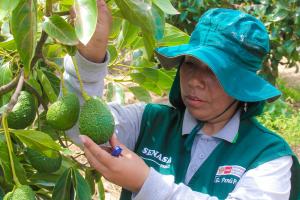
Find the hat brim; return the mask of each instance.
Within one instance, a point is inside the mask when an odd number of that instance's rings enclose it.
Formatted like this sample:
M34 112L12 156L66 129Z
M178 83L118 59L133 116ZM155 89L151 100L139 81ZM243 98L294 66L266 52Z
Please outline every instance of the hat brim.
M233 58L232 60L229 56L219 49L213 47L207 46L195 46L188 44L176 46L168 47L161 47L156 49L156 53L158 58L163 66L167 68L177 67L180 63L184 56L188 55L194 57L208 65L208 67L212 70L226 93L230 96L240 101L249 102L254 102L266 100L269 101L273 101L280 97L281 92L254 72L246 69L246 67L240 66L244 63L237 63Z

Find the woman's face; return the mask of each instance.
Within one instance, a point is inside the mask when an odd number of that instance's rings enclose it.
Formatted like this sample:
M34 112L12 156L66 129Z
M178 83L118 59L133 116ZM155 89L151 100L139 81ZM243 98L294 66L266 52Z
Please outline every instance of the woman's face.
M213 118L224 111L234 100L234 99L226 94L213 73L206 64L190 56L186 56L184 61L180 68L180 82L181 94L183 101L186 106L188 110L196 119L204 121L208 120Z

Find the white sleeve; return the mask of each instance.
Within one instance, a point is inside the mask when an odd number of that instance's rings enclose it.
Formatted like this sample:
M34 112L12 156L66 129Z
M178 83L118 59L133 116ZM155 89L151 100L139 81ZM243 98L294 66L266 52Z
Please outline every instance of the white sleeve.
M109 105L110 109L114 116L115 122L115 132L119 141L125 145L128 148L133 151L139 135L143 112L145 108L145 104L143 103L131 104L132 105L123 106L119 104L114 103L110 103Z
M245 173L242 178L237 184L235 188L232 193L230 193L227 199L230 200L242 199L253 200L261 199L264 200L288 200L290 195L291 183L291 167L293 163L291 156L285 156L265 163Z
M142 121L142 115L146 104L135 104L126 106L122 106L117 104L108 104L114 117L116 125L115 131L119 140L131 149L133 149L139 134L141 119ZM110 57L107 51L104 63L94 63L89 61L77 52L75 56L78 66L79 71L83 84L85 91L91 96L96 96L100 97L103 95L104 85L104 79L107 74L107 68L109 61ZM80 86L72 60L70 56L66 56L64 60L64 68L65 66L64 78L65 84L69 92L70 91L76 93L80 100L81 106L84 101L80 91ZM79 146L83 146L78 136L79 134L78 121L77 124L66 132L68 136L73 142Z
M110 56L107 51L105 59L103 63L94 63L89 61L85 58L84 58L78 51L74 57L77 62L78 67L81 79L82 79L84 89L88 94L90 96L96 96L100 97L103 95L104 85L104 79L107 74L107 67L109 62ZM80 86L72 60L70 56L66 56L64 59L64 67L65 69L64 74L64 78L65 84L68 90L77 94L80 99L81 105L83 102L83 98L80 91Z
M238 183L233 191L226 199L231 200L288 200L291 187L291 167L293 162L291 156L285 156L265 163L245 173ZM151 168L149 175L139 192L133 195L133 200L153 200L151 199L160 200L216 200L219 198L202 193L193 191L187 186L181 183L176 185L174 182L174 177L170 175L162 175Z

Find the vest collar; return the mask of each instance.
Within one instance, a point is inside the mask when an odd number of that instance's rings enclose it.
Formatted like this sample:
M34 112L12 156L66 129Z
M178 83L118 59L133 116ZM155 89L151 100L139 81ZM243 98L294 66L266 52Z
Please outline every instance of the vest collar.
M206 136L204 137L209 137L222 139L227 141L231 143L234 143L237 136L238 136L238 132L240 121L240 116L241 112L239 109L235 114L221 130L212 136L208 136L201 130L196 134L201 134ZM197 121L190 113L186 108L185 110L182 128L182 135L190 134L190 133L197 123Z

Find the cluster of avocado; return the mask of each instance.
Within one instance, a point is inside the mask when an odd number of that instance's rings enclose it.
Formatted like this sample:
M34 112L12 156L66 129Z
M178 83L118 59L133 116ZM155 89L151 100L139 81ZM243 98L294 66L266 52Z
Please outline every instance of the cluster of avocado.
M95 143L100 144L107 142L112 135L114 131L115 126L113 117L108 107L104 101L99 98L89 98L80 109L80 103L78 97L73 93L68 93L59 99L50 106L46 114L46 121L53 129L65 131L73 127L79 118L79 129L81 134L89 136ZM25 91L22 91L15 106L8 116L8 127L16 129L24 129L33 123L37 110L37 108L34 97L29 93ZM53 152L55 155L51 158L33 149L27 148L25 153L29 161L35 169L42 173L51 173L56 171L60 168L62 161L62 155L58 152Z
M114 126L115 126L113 117L108 107L104 101L99 98L95 98L91 97L85 103L80 110L80 104L77 96L73 93L69 93L54 103L50 106L46 116L47 122L54 128L60 130L67 130L74 126L79 118L79 130L81 134L89 136L93 141L99 144L107 142L112 135L114 131Z
M32 190L30 186L26 185L22 185L18 187L13 191L9 192L4 196L3 200L35 200L35 194L33 190Z

